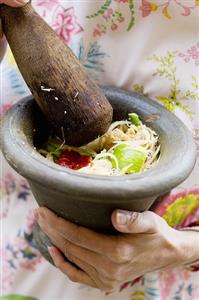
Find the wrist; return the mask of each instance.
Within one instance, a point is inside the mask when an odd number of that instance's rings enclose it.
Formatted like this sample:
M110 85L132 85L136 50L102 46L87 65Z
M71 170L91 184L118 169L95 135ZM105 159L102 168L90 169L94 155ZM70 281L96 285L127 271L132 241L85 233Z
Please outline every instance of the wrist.
M181 264L185 265L193 262L198 260L199 258L199 232L193 231L185 231L175 230L177 234L175 235L177 236L175 246L176 244L176 253Z

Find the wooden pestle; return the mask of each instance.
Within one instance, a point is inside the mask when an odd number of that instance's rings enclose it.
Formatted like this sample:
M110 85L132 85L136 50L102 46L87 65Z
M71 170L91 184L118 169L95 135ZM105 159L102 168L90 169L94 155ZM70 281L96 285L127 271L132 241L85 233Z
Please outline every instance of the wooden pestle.
M2 21L3 31L6 37L21 73L39 106L54 129L57 135L63 139L68 144L76 146L82 145L102 134L106 131L112 120L112 108L108 101L102 93L100 89L89 77L84 68L68 46L64 43L43 19L37 14L29 3L24 8L12 8L5 5L0 5L0 17Z

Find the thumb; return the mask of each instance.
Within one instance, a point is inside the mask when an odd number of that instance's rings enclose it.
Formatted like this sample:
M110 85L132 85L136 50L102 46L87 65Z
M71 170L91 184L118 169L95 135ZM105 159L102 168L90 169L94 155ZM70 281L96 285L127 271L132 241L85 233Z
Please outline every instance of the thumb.
M157 215L154 213L150 211L148 211L141 213L131 211L121 210L115 210L112 214L111 220L114 227L117 231L124 233L153 233L157 231L158 231L158 223L162 223L162 219Z

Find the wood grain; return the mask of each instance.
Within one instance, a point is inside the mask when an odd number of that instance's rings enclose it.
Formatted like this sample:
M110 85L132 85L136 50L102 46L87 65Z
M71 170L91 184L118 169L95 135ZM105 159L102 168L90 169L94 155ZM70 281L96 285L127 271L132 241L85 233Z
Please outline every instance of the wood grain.
M77 145L81 145L86 143L105 132L112 121L112 108L108 101L103 95L99 88L89 76L82 65L71 50L57 35L50 27L34 10L29 3L24 8L12 8L5 5L1 5L0 10L0 16L4 33L7 39L20 71L38 104L45 115L55 129L56 133L62 138L64 138L67 144Z

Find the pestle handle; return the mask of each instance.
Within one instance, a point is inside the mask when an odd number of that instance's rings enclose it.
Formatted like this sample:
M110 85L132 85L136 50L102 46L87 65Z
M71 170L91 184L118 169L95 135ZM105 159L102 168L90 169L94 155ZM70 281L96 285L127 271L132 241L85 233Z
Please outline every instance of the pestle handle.
M12 8L5 5L0 5L0 17L2 21L2 27L15 59L21 73L39 106L49 122L54 128L56 132L62 139L64 135L65 143L78 146L86 143L100 135L106 131L112 120L112 108L108 101L102 93L100 89L88 75L84 68L72 51L57 35L51 28L34 10L30 3L22 8Z

